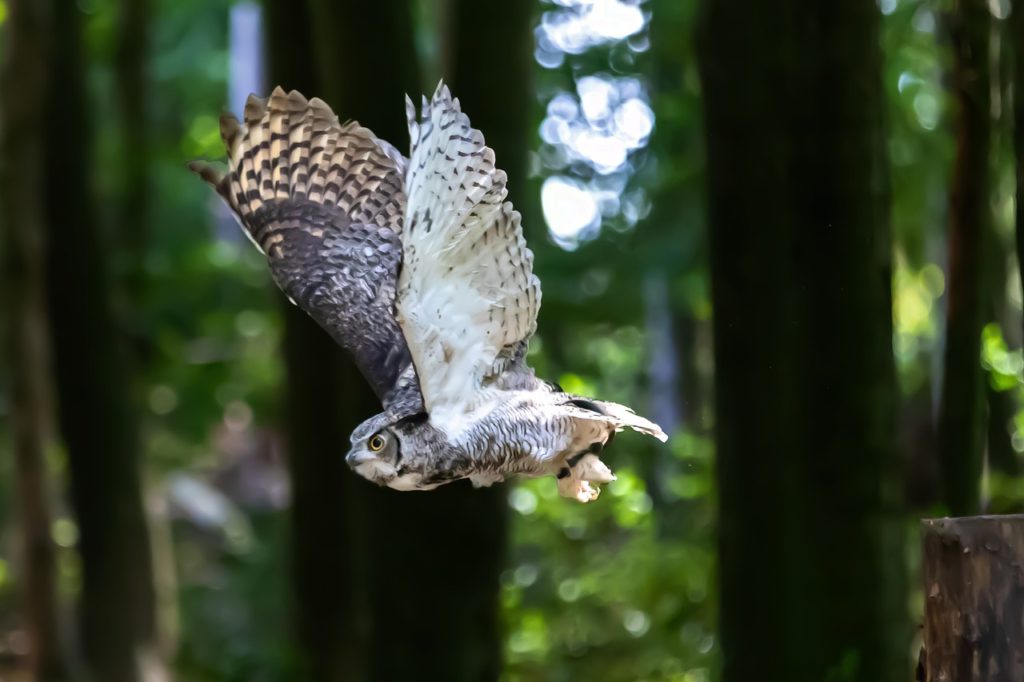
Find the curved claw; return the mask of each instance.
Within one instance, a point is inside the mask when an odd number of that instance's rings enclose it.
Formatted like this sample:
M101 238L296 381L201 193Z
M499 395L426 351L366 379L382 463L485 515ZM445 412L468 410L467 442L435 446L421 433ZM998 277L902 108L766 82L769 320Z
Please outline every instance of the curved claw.
M588 454L581 458L574 468L574 475L578 478L597 483L609 483L616 480L616 476L612 472L609 467L594 454Z
M568 465L557 473L559 494L563 497L574 499L582 503L590 502L598 498L601 489L595 483L608 483L617 479L609 468L596 455L588 452L576 457L571 463L567 460Z
M590 502L597 499L600 493L600 489L591 485L589 481L583 480L569 476L558 479L558 486L559 494L563 497L574 499L582 503Z

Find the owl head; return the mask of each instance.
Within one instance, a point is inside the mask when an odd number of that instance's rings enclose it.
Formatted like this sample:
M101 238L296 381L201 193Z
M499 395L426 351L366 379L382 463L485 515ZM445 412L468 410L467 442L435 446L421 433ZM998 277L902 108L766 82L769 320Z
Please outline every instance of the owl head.
M419 415L397 419L385 412L366 420L352 432L350 450L346 457L347 464L359 475L379 485L401 490L423 489L419 467L411 466L416 460L421 460L425 443L420 431L426 420L426 415Z

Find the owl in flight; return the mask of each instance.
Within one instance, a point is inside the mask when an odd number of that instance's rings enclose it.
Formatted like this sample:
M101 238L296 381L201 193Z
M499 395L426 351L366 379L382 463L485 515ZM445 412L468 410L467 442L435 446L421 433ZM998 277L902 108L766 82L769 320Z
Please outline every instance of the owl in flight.
M520 215L506 199L506 174L495 167L495 155L442 83L428 103L424 97L419 120L411 100L405 100L412 147L408 158L356 122L341 123L325 102L276 88L267 100L249 97L241 123L229 114L221 117L221 134L229 156L226 174L198 161L190 166L222 196L248 235L266 256L276 284L349 352L383 404L383 411L355 428L346 461L360 476L398 490L429 490L464 477L483 487L515 474L556 476L559 494L587 503L597 497L600 485L616 478L599 457L614 433L626 427L666 440L663 430L625 406L565 393L555 384L538 379L524 358L535 327L542 293L520 225Z

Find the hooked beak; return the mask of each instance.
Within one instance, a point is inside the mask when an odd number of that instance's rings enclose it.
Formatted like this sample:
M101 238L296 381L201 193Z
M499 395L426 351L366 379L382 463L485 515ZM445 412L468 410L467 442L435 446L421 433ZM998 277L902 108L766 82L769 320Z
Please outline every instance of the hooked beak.
M351 451L347 455L345 459L348 466L353 469L357 468L358 466L374 459L374 455L365 451L361 452Z

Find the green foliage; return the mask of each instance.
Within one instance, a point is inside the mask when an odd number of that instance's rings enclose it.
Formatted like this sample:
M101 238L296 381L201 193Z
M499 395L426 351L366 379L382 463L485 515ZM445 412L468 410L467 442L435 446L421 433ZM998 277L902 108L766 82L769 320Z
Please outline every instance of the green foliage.
M145 62L148 212L131 240L116 227L126 179L120 168L125 152L114 62L118 28L117 0L79 1L83 13L97 152L93 179L113 248L120 323L131 340L147 467L157 499L179 475L219 491L228 503L228 520L206 525L200 508L166 501L157 522L171 529L177 633L176 672L182 681L256 681L295 680L299 666L292 642L286 509L278 502L255 503L227 480L240 457L266 464L272 482L284 477L277 446L282 411L281 302L261 258L184 164L195 158L222 158L217 116L226 106L230 0L152 0ZM582 506L559 499L552 479L521 481L510 487L512 542L501 586L508 682L585 680L706 682L718 677L714 448L706 422L684 423L665 448L633 434L619 435L607 458L618 477L594 504ZM693 38L697 3L651 0L641 5L650 28L624 41L603 43L535 71L535 95L540 109L586 76L639 80L657 120L649 146L632 150L618 190L623 203L604 218L604 226L567 251L545 238L538 200L540 181L558 172L581 182L604 183L592 167L559 156L535 136L528 190L512 197L523 208L544 289L544 306L530 358L539 375L557 380L567 390L649 408L651 339L644 291L649 273L667 274L671 317L704 323L712 316L706 258L702 114ZM904 397L928 402L942 345L949 173L954 153L946 79L950 58L941 27L940 4L923 0L881 1L894 235L893 326L896 365ZM985 328L981 361L992 387L1024 402L1020 336L992 323ZM679 356L690 354L701 376L684 400L710 404L710 338L701 334L677 343ZM1012 218L1012 159L999 156L992 202L997 231L1008 245ZM74 524L61 507L53 531L60 546L61 588L70 595L77 587ZM16 631L12 541L6 533L0 554L0 629ZM440 21L429 3L419 2L419 44L431 63L444 60L444 46L431 32ZM988 489L997 501L1024 502L1024 478L993 475ZM851 654L834 669L829 680L856 679L857 658ZM1024 452L1023 410L1013 418L1013 446ZM11 456L0 447L0 483L9 491ZM1011 265L996 285L1013 292L1016 272ZM1019 294L1010 294L1008 308L1019 329ZM0 516L11 525L9 500L0 495ZM541 13L556 12L565 2L542 2ZM7 3L0 0L0 29L7 27ZM8 397L0 393L0 417L6 416Z
M982 335L982 366L988 371L991 387L997 391L1008 391L1020 388L1024 383L1024 360L1021 349L1009 350L999 325L990 322L984 329Z
M668 461L654 462L666 454L635 434L620 434L607 458L619 479L606 486L598 503L585 506L560 504L553 480L521 481L510 493L509 502L516 515L511 562L503 577L503 603L506 611L508 680L634 679L639 680L708 680L715 666L713 575L713 507L710 440L683 432L672 439ZM645 363L645 337L637 327L609 328L601 323L568 328L563 343L573 349L572 372L553 372L547 335L534 345L531 357L539 371L555 377L567 391L598 395L633 404L643 403L639 381ZM648 490L649 478L670 471L660 483L669 492L656 502Z

